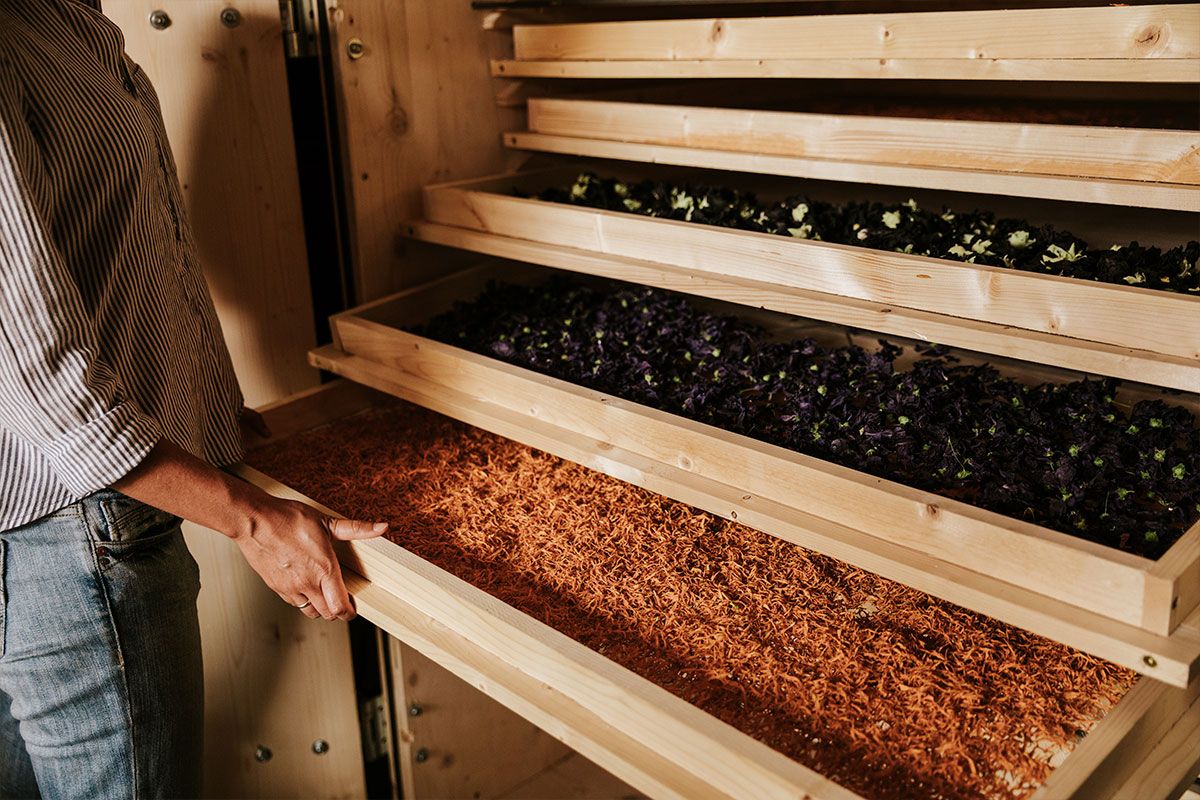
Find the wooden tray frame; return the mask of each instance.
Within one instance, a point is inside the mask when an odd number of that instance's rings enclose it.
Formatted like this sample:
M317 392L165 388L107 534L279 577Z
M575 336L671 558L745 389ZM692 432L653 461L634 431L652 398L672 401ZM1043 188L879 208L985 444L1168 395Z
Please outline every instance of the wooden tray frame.
M1200 55L1200 6L1195 4L1110 8L1100 7L867 14L789 17L667 20L513 26L515 58L494 61L492 74L504 77L650 78L717 77L820 77L1157 82L1196 82Z
M770 111L586 99L529 98L528 131L505 134L505 145L521 150L827 180L976 192L1200 212L1200 131L1185 131Z
M373 540L338 544L339 557L347 568L346 579L360 614L640 790L656 798L743 797L849 800L859 797L598 654L388 541ZM1144 677L1071 753L1033 797L1040 799L1124 797L1139 789L1146 763L1155 765L1155 779L1185 786L1195 765L1186 739L1195 726L1200 680L1185 688L1173 688ZM374 404L378 399L358 385L338 381L262 409L277 437L313 427ZM246 465L237 465L232 471L276 496L299 500L337 517L336 513ZM467 395L434 387L436 393L424 399L445 410L476 414L480 405Z
M428 186L425 191L426 221L501 237L588 252L602 258L682 268L705 278L749 280L787 292L795 290L829 298L830 315L835 304L881 307L938 318L942 335L924 339L1035 361L1043 361L1067 368L1112 375L1200 393L1200 298L1158 291L957 262L567 205L512 196L513 188L536 191L574 177L578 169L552 168ZM1046 352L1043 345L1050 338L1061 345ZM415 236L420 226L408 226Z
M1200 524L1192 528L1164 557L1154 562L845 468L596 392L399 330L477 294L491 280L538 282L545 272L528 265L488 263L333 317L335 347L311 355L316 366L410 399L407 387L419 387L423 398L446 389L472 396L492 417L460 419L671 496L1085 650L1182 687L1200 671L1200 584L1190 577L1200 568ZM503 429L488 428L500 413L517 416ZM592 444L568 448L562 442L577 436ZM535 436L534 429L546 423L553 431Z

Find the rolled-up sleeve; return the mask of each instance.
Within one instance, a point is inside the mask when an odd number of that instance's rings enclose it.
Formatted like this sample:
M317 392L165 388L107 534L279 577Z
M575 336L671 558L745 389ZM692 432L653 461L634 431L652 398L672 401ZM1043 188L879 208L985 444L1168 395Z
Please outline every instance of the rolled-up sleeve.
M38 146L26 118L20 82L0 60L0 425L39 449L67 489L79 497L113 484L141 462L162 435L157 423L127 399L115 371L98 357L97 337L75 281L45 223L49 180L44 173Z

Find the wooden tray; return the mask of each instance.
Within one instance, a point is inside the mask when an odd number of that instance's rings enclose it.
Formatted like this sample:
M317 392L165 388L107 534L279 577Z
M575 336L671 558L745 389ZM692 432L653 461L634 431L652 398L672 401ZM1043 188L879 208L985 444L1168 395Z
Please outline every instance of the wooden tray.
M977 192L1190 211L1200 211L1200 131L1184 131L772 111L581 99L531 98L528 102L528 131L505 134L505 143L514 149L853 182Z
M339 552L360 614L640 790L656 798L730 797L783 798L809 797L818 800L854 800L855 795L589 649L390 542L375 540L339 545ZM1186 744L1200 717L1200 683L1181 689L1143 678L1068 756L1034 797L1100 799L1133 796L1150 780L1164 791L1185 785L1196 768L1194 755ZM378 402L367 389L337 381L262 410L277 438L328 422ZM257 471L241 465L234 472L274 494L322 506ZM463 393L439 388L432 402L472 414L478 403Z
M1142 558L619 399L402 331L479 292L490 281L537 282L546 272L528 265L490 263L333 317L335 347L313 353L315 365L463 419L468 422L701 507L1138 670L1182 687L1200 670L1200 527L1196 525L1157 562ZM471 397L477 411L468 414L429 403L445 390ZM823 336L817 326L799 321L792 334ZM844 337L844 329L823 334Z
M1200 5L1189 4L1122 7L1096 7L750 18L666 20L514 26L515 58L493 62L494 75L514 77L664 78L703 77L806 77L1195 82L1200 61Z
M816 293L832 300L848 299L921 313L940 322L939 334L925 335L915 323L915 337L1086 371L1094 371L1194 392L1200 391L1200 297L897 253L654 218L514 197L514 188L531 192L572 181L579 167L518 173L430 186L424 191L427 221L529 242L586 251L599 257L679 267L702 277L747 279L765 286ZM1042 344L1050 338L1060 346L1045 352Z

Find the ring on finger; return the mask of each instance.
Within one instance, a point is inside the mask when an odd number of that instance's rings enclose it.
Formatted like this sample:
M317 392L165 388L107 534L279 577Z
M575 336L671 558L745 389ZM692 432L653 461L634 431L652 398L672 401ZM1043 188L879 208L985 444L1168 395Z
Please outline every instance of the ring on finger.
M299 605L295 606L298 610L302 610L310 606L311 606L311 601L306 600L305 602Z

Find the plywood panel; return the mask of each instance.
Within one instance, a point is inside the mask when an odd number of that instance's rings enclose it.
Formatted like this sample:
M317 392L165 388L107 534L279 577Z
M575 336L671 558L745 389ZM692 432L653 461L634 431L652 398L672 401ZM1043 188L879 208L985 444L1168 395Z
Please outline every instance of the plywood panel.
M571 755L571 749L398 639L389 638L404 789L404 796L413 800L431 800L435 798L499 798Z
M401 237L402 222L420 215L423 184L499 171L525 157L504 152L500 133L521 124L521 111L495 105L496 89L488 78L488 59L504 55L512 42L506 33L482 30L481 17L466 3L441 0L341 0L329 8L331 45L351 217L355 277L359 302L374 299L444 272L455 257ZM350 59L346 44L358 38L364 47L361 58Z
M105 3L106 13L125 30L127 50L156 86L203 265L248 404L259 405L316 384L317 376L303 358L315 337L278 7L274 0L127 0ZM155 9L167 12L173 23L162 32L149 26L148 15ZM223 26L218 15L228 6L241 11L242 23L234 29Z
M206 728L205 797L278 797L350 800L366 796L346 623L308 619L282 601L246 567L235 545L220 534L185 523L187 544L201 566L202 587L199 602L205 660ZM255 757L259 745L271 750L271 759L260 763ZM330 745L325 754L314 753L312 744L320 738Z
M124 0L105 3L105 12L124 29L127 50L156 85L206 274L242 388L250 404L260 404L317 384L318 377L304 357L315 338L277 2L273 0ZM210 531L185 525L188 543L201 568L200 610L206 683L206 795L214 797L291 797L358 798L365 792L348 638L345 625L309 621L268 590L230 541ZM148 25L148 13L158 8L170 15L172 26L160 32ZM220 24L219 13L228 6L240 10L242 23L231 29ZM271 749L272 759L261 763L254 758L259 744ZM325 755L314 754L311 744L320 737L330 744Z
M534 778L502 796L497 800L645 800L645 796L577 753L572 753Z

